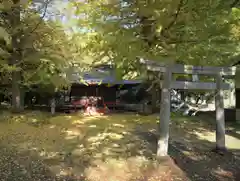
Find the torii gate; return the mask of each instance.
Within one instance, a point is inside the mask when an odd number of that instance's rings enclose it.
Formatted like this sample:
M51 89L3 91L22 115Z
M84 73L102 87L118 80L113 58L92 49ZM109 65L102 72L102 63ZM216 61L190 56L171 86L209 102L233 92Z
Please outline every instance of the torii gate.
M236 71L236 67L222 67L200 66L195 66L176 64L168 64L158 63L154 61L140 59L140 63L146 65L147 70L160 72L164 74L163 78L162 87L161 103L160 118L160 131L159 135L158 144L157 157L167 156L168 154L169 125L170 121L170 89L191 89L212 90L216 90L215 106L216 108L216 150L226 150L225 143L225 125L224 106L224 102L223 91L231 88L230 84L224 83L221 76L234 76ZM172 80L172 74L176 73L179 74L209 75L215 77L215 83L211 82L200 82L180 81L176 81Z

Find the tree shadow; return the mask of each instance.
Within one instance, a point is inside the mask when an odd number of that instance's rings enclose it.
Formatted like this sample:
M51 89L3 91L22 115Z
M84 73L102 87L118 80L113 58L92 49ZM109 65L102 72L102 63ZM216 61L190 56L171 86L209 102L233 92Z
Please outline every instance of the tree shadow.
M10 171L23 172L18 168L17 163L21 162L28 177L24 175L24 180L37 180L37 175L45 176L46 178L39 180L80 180L84 181L84 179L93 181L106 179L109 180L134 181L144 181L151 180L152 176L159 178L154 180L164 180L161 173L165 172L169 175L164 179L168 181L172 175L169 171L174 167L178 166L180 172L184 171L189 178L193 180L216 180L224 169L224 174L235 174L239 160L238 150L233 151L234 154L226 155L222 157L209 151L214 147L214 143L201 139L197 133L205 134L208 130L214 130L212 125L198 120L186 121L186 117L174 117L171 125L171 129L169 152L176 164L172 162L157 164L155 157L157 147L157 118L153 116L140 116L128 114L120 115L113 115L97 117L82 117L76 114L70 114L66 115L60 115L53 117L49 124L44 124L38 127L27 124L25 126L15 125L15 127L11 127L11 132L5 137L0 136L2 140L0 148L4 155L10 154L0 164L0 169L4 170L4 165L8 163L8 158L12 158ZM25 130L26 127L30 130L27 132L17 130ZM28 138L28 134L34 134L32 138ZM33 175L32 170L36 170L36 174ZM25 136L27 139L20 139ZM33 164L39 165L36 168ZM8 174L5 178L11 177ZM157 176L161 175L161 179ZM206 175L210 177L206 179Z
M67 135L65 126L61 124L57 126L51 123L50 118L52 119L56 118L57 120L64 119L65 123L70 120L70 117L62 115L56 115L56 117L38 111L36 112L30 112L18 114L5 113L1 118L1 126L7 130L0 134L1 141L0 148L1 157L0 160L0 180L24 180L28 181L37 180L56 180L63 181L67 180L72 181L84 181L84 170L88 163L84 161L85 154L80 156L77 160L84 160L80 163L72 162L72 155L71 150L77 147L81 142L80 138L69 139L71 140L66 139Z
M61 181L82 181L86 178L82 177L79 177L68 175L64 173L57 175L50 170L48 166L44 163L43 159L36 153L34 154L33 152L27 151L20 151L12 147L6 146L8 145L2 145L1 143L0 148L1 157L0 160L0 180L8 181L17 181L21 180L28 181L35 181L39 180L54 181L52 180Z
M226 135L228 135L237 138L235 139L240 139L240 125L236 123L235 116L236 110L234 109L225 109L225 113L226 129ZM199 112L196 117L198 118L196 119L201 119L202 121L211 123L211 131L213 131L215 130L215 126L216 118L215 120L216 115L215 111L209 111L205 112Z
M180 121L177 124L171 125L170 131L173 131L170 133L169 148L169 156L173 159L175 163L181 170L185 172L188 178L195 181L218 181L227 180L231 181L238 180L240 167L240 150L229 150L229 152L224 155L219 155L211 150L215 147L215 143L201 138L198 134L205 134L205 132L211 130L211 126L206 128L206 123L198 123L203 126L193 128L194 123L189 122L185 123ZM144 129L144 124L141 128L140 126L135 132L139 137L147 142L148 147L152 152L156 153L157 147L157 132L149 134L149 130ZM181 131L182 128L185 131ZM181 132L181 134L178 133Z
M227 131L226 129L226 134L236 138L239 139L240 139L240 133L237 133L240 131L237 129L228 129Z
M236 122L236 109L232 108L233 109L229 108L228 109L224 109L225 119L226 122L228 123L232 123ZM198 111L196 115L198 117L203 117L208 116L208 118L210 118L215 119L216 117L216 112L214 111Z
M54 117L55 121L50 120L48 124L43 124L37 127L30 124L24 119L32 119L32 115L23 115L22 122L18 123L17 118L21 115L14 115L12 120L13 124L9 124L1 123L8 131L3 132L0 136L2 143L2 147L0 144L0 150L6 159L2 161L0 167L1 175L4 180L18 180L19 177L25 180L79 180L83 181L86 176L90 180L102 180L106 178L112 180L130 181L133 177L140 176L147 166L153 163L145 157L144 146L144 142L138 142L137 136L131 134L129 130L134 128L135 124L140 120L135 116L128 115L126 119L122 115L119 119L118 116L109 117L83 117L71 114L72 115L63 115ZM9 174L4 174L5 164L9 161ZM23 172L19 167L19 161L24 168ZM11 161L7 158L13 158ZM38 121L42 121L39 117Z
M45 113L38 111L27 111L19 113L13 113L5 110L1 110L0 122L2 123L6 122L11 123L16 122L20 122L28 124L36 127L44 125L49 124L49 119L53 116L49 113Z

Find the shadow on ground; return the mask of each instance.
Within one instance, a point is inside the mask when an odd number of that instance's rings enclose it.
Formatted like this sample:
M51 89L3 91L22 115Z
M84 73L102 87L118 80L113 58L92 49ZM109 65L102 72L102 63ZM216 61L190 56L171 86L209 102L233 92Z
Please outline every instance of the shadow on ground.
M55 181L71 181L84 180L84 177L79 177L65 173L61 174L62 175L57 175L52 172L46 164L43 159L39 157L37 153L35 153L28 151L22 151L16 150L12 147L8 147L7 145L0 145L0 155L1 153L0 162L0 180L3 181Z
M52 117L49 115L31 112L23 115L18 115L2 114L3 118L0 121L0 137L1 141L0 150L1 155L0 160L0 179L12 181L22 180L26 181L45 180L100 181L104 180L109 181L169 181L171 176L174 181L180 180L187 181L185 175L191 180L195 181L234 180L240 165L240 157L239 150L233 150L232 154L227 154L224 157L209 151L214 147L214 143L204 138L215 128L210 122L200 121L198 118L174 117L170 127L171 135L169 152L175 163L170 161L158 164L155 158L157 138L156 130L157 126L156 122L157 120L156 116L141 116L130 114L122 114L99 117L84 117L78 114L60 115ZM237 130L232 129L233 132Z
M161 170L154 160L152 150L146 150L145 140L139 140L138 136L132 134L135 126L144 123L150 123L145 128L150 130L151 126L151 122L155 122L156 118L150 117L144 117L130 114L126 115L114 115L102 117L85 117L77 114L59 115L52 117L48 115L42 115L40 111L34 113L30 112L23 115L2 114L2 119L0 121L0 137L1 141L0 150L1 154L0 175L2 180L9 180L13 181L18 180L63 180L98 181L102 180L111 181L145 181L149 180L147 176L151 170L158 170L157 175L154 175L155 180L168 181L170 176L174 177L169 171L170 165L161 165Z
M211 142L206 139L209 133L214 131L214 127L213 120L206 119L206 116L204 121L197 118L190 118L193 120L186 122L186 118L182 117L173 117L171 128L170 138L169 145L169 153L171 157L175 163L181 170L185 172L186 176L191 180L196 181L236 181L240 180L240 149L229 149L225 155L221 155L212 151L215 146L215 142ZM136 130L134 134L137 134L141 139L146 140L149 149L155 153L157 148L157 134L149 134L149 130L144 130L145 125L141 125L143 126ZM226 136L231 136L239 139L238 131L239 131L238 127L231 123L227 128Z

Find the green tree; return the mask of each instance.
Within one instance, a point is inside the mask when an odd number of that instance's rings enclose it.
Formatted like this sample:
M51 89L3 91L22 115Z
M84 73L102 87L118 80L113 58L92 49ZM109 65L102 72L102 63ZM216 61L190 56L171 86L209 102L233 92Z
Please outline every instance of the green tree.
M70 66L74 53L78 50L72 46L70 40L63 29L62 24L54 20L45 20L47 5L51 2L49 1L42 3L43 8L41 17L38 12L34 7L35 3L40 3L33 1L32 3L20 4L19 1L10 1L9 7L4 4L4 7L1 11L3 21L2 28L3 26L2 32L6 32L2 39L6 44L2 43L1 64L1 78L5 80L7 84L12 84L12 105L14 111L21 111L23 108L23 98L25 89L35 85L41 86L52 92L58 88L65 86L67 82L63 75L66 68Z
M219 0L212 1L206 0L199 1L189 0L163 0L159 1L151 0L94 0L90 1L70 1L73 7L77 7L75 12L79 20L79 25L84 31L79 33L83 41L82 46L86 54L90 54L98 61L106 57L115 64L120 76L126 75L135 70L141 70L135 57L141 57L147 59L169 63L178 63L198 65L227 65L231 64L231 58L239 54L239 42L240 38L239 29L240 29L239 22L240 17L238 5L240 4L238 0L227 1ZM167 154L168 137L167 132L168 124L161 123L158 156ZM166 87L170 87L171 77L168 71L164 74L166 78L163 83ZM165 94L163 99L169 100L169 95ZM170 103L165 103L169 109ZM169 116L167 111L165 116Z
M235 15L236 8L232 10L232 2L216 1L211 1L205 0L196 2L192 0L190 1L183 0L175 1L163 0L165 1L149 1L143 0L139 1L121 0L110 1L100 0L101 1L77 2L71 2L76 8L76 15L79 16L79 27L87 31L81 32L81 36L85 35L84 44L87 53L91 52L95 57L106 56L115 62L117 67L121 67L124 73L136 66L136 57L141 57L161 61L171 61L199 65L213 64L215 65L226 64L229 59L236 51L236 46L239 39L239 35L233 34L238 19Z

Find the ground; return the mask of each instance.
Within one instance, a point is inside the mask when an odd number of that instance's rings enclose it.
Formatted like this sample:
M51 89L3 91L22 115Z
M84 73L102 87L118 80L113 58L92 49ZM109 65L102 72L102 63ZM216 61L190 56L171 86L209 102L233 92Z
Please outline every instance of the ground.
M30 112L17 115L13 115L7 112L2 112L0 120L0 180L7 181L39 181L55 180L90 181L168 181L173 180L214 181L237 180L236 175L240 165L240 130L238 125L227 125L226 143L230 152L222 156L210 151L214 146L214 127L213 120L210 118L172 116L172 120L170 128L170 140L169 153L171 158L158 162L155 159L157 134L157 116L142 116L131 114L116 114L98 117L87 117L76 113L72 114L60 114L53 117L47 113L37 112Z

